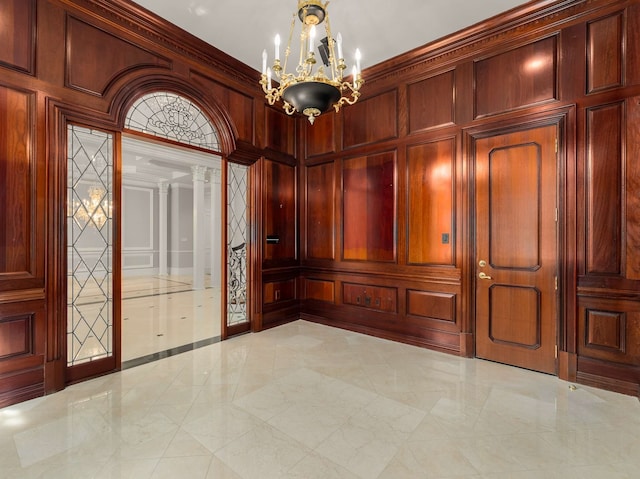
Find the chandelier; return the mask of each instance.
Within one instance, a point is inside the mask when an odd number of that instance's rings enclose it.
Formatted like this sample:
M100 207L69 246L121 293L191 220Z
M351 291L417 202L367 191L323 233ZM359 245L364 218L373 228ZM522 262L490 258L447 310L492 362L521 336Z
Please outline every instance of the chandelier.
M85 198L80 201L73 201L73 215L75 219L85 224L90 223L100 230L106 222L111 217L112 209L112 205L107 196L105 189L99 186L92 186L88 188L89 198Z
M290 115L297 112L305 115L312 125L317 116L333 108L338 112L343 104L353 105L360 96L360 89L364 81L361 76L360 62L361 58L360 51L356 49L355 59L356 63L353 67L351 81L345 81L342 76L347 67L344 60L341 36L339 32L335 39L331 33L327 7L329 3L316 0L298 0L298 12L293 14L289 38L284 53L284 62L280 58L280 35L275 36L275 59L271 68L267 68L267 51L262 52L262 73L260 82L269 105L274 105L277 101L282 100L285 112ZM291 51L291 45L296 22L296 14L302 25L300 34L299 61L293 73L287 73L287 65ZM315 68L317 62L314 50L316 39L320 34L316 31L324 22L325 36L319 40L318 50L323 64ZM273 80L279 83L273 86Z

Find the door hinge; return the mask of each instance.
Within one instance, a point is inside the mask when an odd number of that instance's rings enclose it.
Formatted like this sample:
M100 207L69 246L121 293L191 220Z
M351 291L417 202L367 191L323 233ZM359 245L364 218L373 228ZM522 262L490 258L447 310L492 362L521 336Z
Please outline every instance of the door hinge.
M555 141L555 153L558 153L558 138L556 138Z
M556 360L558 356L558 347L559 346L555 345L555 356Z
M555 276L554 281L554 285L556 292L558 289L558 278L559 277Z
M555 222L558 222L558 210L556 206L555 211Z

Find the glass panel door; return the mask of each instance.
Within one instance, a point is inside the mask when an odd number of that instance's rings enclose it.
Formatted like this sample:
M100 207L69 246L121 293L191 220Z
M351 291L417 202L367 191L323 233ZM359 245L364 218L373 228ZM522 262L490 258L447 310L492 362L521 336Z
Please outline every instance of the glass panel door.
M74 366L113 356L114 352L113 327L113 242L112 219L113 163L113 135L107 133L69 124L67 131L68 152L67 159L67 365Z
M227 162L227 248L228 252L227 259L227 327L238 326L249 322L247 311L248 294L247 267L246 263L248 238L247 217L247 208L249 170L247 166Z

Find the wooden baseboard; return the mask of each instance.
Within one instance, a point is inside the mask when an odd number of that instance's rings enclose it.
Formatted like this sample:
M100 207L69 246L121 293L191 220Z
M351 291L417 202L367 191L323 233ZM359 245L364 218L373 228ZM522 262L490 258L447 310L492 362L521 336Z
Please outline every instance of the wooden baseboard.
M299 318L308 321L326 325L384 339L420 347L432 350L460 356L460 352L458 344L452 346L438 342L427 337L422 337L406 335L391 331L376 328L368 327L358 323L354 323L334 318L329 318L322 316L305 313L301 313ZM455 339L456 343L459 341Z
M578 372L577 377L577 383L585 385L616 392L623 394L638 397L640 400L640 386L638 383L600 376L583 372Z

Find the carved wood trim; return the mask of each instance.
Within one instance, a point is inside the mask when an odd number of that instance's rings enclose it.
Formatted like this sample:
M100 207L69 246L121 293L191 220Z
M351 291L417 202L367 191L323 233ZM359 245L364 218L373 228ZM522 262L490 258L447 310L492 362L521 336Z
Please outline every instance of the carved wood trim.
M172 65L171 60L161 56L154 52L126 40L96 25L67 13L65 24L66 55L65 62L65 87L100 97L105 95L119 80L134 72L141 70L147 70L151 68L170 69ZM105 43L110 39L114 44L118 43L123 48L128 47L130 53L146 54L146 59L131 60L129 65L125 65L126 61L124 59L119 69L105 72L105 78L97 78L99 64L94 66L89 73L94 76L87 78L87 85L78 84L74 79L78 72L73 70L74 66L79 65L80 71L86 71L87 67L86 63L77 61L76 55L81 55L80 51L85 45L81 37L88 41L88 37L97 37L99 33L104 36L100 40ZM96 33L82 35L78 33L74 34L74 29L85 27L93 29ZM103 59L96 59L98 63L103 62ZM93 89L89 84L96 84ZM80 46L75 46L78 41Z
M36 72L36 58L37 36L37 7L36 0L16 0L24 8L28 10L27 15L29 18L26 26L29 30L27 50L28 50L26 61L23 65L13 62L0 60L0 65L17 72L34 76ZM14 35L14 41L19 41L17 35ZM0 7L0 16L2 16L2 7ZM6 28L7 24L3 22L3 28ZM12 35L11 30L7 34Z

